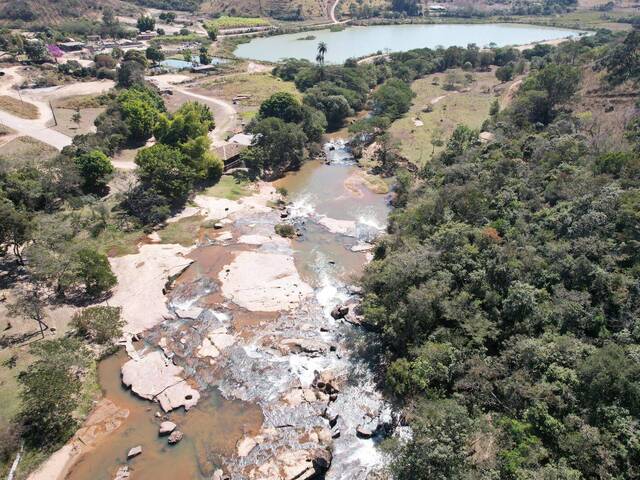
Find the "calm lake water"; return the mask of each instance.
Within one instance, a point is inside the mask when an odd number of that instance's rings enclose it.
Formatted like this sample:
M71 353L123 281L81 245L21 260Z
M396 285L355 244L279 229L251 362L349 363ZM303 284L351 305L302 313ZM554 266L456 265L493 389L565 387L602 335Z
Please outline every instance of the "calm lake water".
M350 58L363 56L381 51L405 51L417 48L444 46L465 46L470 43L475 43L481 47L487 46L492 42L500 46L525 44L579 35L581 31L519 24L458 24L436 25L418 24L414 25L386 25L363 27L351 27L339 32L324 30L256 38L247 43L239 45L234 53L237 57L276 62L284 58L301 58L315 61L317 42L324 41L329 48L324 60L329 63L341 63ZM309 35L315 36L315 40L299 40Z

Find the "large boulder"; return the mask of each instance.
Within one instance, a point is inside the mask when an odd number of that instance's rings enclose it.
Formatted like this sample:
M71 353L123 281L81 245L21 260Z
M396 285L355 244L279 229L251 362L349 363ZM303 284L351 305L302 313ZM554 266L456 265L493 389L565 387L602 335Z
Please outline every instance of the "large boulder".
M237 454L240 458L248 456L251 451L257 446L257 442L254 438L250 437L245 437L238 441L237 446Z
M335 306L331 312L331 316L335 319L340 319L345 317L349 312L349 306L342 304L340 304Z
M169 421L165 421L160 424L159 431L159 435L167 435L171 433L175 430L177 426L175 423Z
M184 436L182 432L178 430L174 430L168 438L168 443L172 445L179 443L183 438L183 436Z
M190 386L183 377L183 368L175 365L159 350L154 350L141 357L129 360L122 368L122 382L131 389L134 393L143 398L154 401L158 401L165 412L182 406L187 410L196 404L200 396L199 392Z
M314 371L314 378L312 383L312 387L323 393L330 395L337 394L343 388L346 381L346 373L333 370L326 370L322 372Z
M291 339L284 339L279 344L279 349L284 353L305 353L314 355L327 354L330 350L330 345L324 342L317 340L301 338L293 338Z
M139 444L138 446L133 447L129 450L127 455L127 459L130 459L140 455L141 453L142 455L142 448Z
M129 479L130 476L129 467L125 465L126 466L121 466L117 471L115 475L113 480L125 480Z

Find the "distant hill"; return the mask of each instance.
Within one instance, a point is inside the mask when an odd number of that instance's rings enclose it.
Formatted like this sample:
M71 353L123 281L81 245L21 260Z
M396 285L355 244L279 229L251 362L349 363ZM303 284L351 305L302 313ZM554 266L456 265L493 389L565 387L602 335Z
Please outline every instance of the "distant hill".
M229 15L263 16L286 20L299 20L323 17L327 17L327 4L331 0L205 0L199 8L204 13L221 13Z
M0 22L4 24L22 22L29 24L54 25L74 19L100 18L104 7L110 6L117 12L122 14L134 12L138 9L131 4L120 0L4 0L0 0Z

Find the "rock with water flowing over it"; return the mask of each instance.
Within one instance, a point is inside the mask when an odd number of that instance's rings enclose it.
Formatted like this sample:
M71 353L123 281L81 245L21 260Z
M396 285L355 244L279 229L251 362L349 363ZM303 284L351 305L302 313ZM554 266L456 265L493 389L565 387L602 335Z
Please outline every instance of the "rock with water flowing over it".
M345 305L337 305L332 309L331 314L331 316L335 319L340 319L345 317L349 312L349 306Z
M117 471L115 475L113 480L126 480L130 478L130 476L129 467L125 465L126 466L121 466Z
M303 480L313 478L320 478L329 468L331 464L332 458L331 452L327 449L317 448L318 449L289 451L279 454L273 459L250 472L249 478L253 480L263 480L267 479L274 480Z
M347 379L346 376L346 372L339 372L332 370L326 370L322 372L315 371L312 386L316 389L328 395L333 395L339 392L343 387Z
M142 454L142 448L139 444L138 446L133 447L128 451L127 458L130 459Z
M218 469L214 471L212 478L212 480L228 480L229 478L228 476L224 474L223 470L219 469Z
M183 438L183 436L184 436L182 432L178 430L174 430L168 438L168 443L172 445L179 443Z
M302 338L294 338L290 339L285 339L280 342L279 345L280 350L284 353L296 353L319 354L324 354L328 353L330 349L330 345L322 341Z
M178 426L174 423L169 421L165 421L160 424L159 431L159 435L167 435L173 432L177 427Z
M257 442L254 438L250 437L245 437L238 441L237 446L237 453L238 457L244 457L248 456L251 451L257 446Z

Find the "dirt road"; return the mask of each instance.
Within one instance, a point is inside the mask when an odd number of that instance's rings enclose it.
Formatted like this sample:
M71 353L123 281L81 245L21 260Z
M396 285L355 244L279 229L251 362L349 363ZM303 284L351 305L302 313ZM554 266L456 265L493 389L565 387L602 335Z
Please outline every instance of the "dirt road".
M226 143L225 134L234 130L238 123L238 119L236 111L232 104L224 100L210 96L204 95L190 91L186 85L176 85L181 77L189 78L181 75L160 75L147 78L161 88L170 88L176 92L208 104L214 109L215 128L209 135L212 141L213 146L219 146Z
M330 9L330 18L334 24L338 24L339 23L335 15L335 11L340 0L335 0L332 5Z
M13 87L21 84L25 79L21 72L22 67L12 67L5 70L5 75L0 82L0 94L9 96L32 104L38 108L39 117L33 120L23 119L5 111L0 110L0 123L12 128L20 135L29 136L52 146L59 150L71 144L72 138L51 128L55 121L50 104L52 100L71 96L103 93L114 86L114 82L110 80L77 83L61 86L42 88L17 90Z

